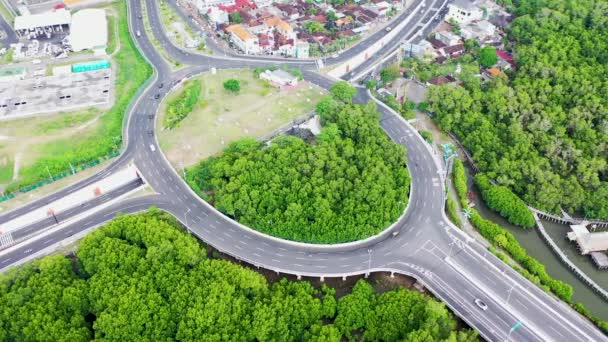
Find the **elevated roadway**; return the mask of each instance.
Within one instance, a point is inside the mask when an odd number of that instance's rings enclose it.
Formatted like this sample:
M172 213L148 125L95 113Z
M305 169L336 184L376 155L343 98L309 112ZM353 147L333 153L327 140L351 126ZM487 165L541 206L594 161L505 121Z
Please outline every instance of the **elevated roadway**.
M382 117L380 123L390 138L408 148L408 164L412 179L410 202L405 215L392 228L397 234L356 243L340 245L312 245L283 240L259 233L230 219L196 196L167 161L158 147L153 131L159 104L154 95L164 96L172 85L187 77L206 71L210 68L239 68L260 66L269 62L240 57L236 59L212 57L192 54L173 46L162 30L154 0L147 0L149 18L154 34L172 57L192 66L173 74L166 63L152 45L143 28L143 22L136 16L142 12L139 1L129 1L129 21L131 32L140 31L142 36L135 38L137 45L155 69L154 79L134 103L130 111L125 130L127 146L118 160L106 170L92 178L113 172L118 165L133 160L151 187L159 194L123 201L49 235L45 239L35 240L0 256L0 268L14 265L59 242L74 234L102 224L119 212L136 212L155 206L174 215L197 237L221 251L253 265L282 273L314 277L344 277L378 271L394 272L414 276L464 320L480 332L485 339L493 341L608 341L598 329L564 303L547 294L525 279L451 224L444 215L444 181L440 162L413 127L384 105L378 106ZM302 69L307 80L326 88L334 81L313 71L309 64L291 61ZM362 104L372 98L361 89L354 100ZM473 302L479 298L487 304L487 310L482 310ZM61 191L51 196L61 196Z

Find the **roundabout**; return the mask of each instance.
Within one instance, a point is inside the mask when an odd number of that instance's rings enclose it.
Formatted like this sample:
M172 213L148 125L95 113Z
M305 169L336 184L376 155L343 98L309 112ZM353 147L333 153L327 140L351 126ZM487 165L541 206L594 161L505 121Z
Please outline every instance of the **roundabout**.
M154 0L148 0L148 14L155 37L173 57L191 66L173 74L146 35L135 38L137 46L155 70L154 77L130 109L124 135L128 143L121 156L112 166L94 177L100 178L133 161L149 184L158 194L126 200L89 216L84 222L77 222L65 228L83 232L105 222L119 212L129 213L142 211L152 206L168 212L180 220L192 234L220 251L255 266L281 273L322 278L343 277L380 271L410 275L417 279L487 340L496 341L606 341L606 337L589 322L568 307L526 280L449 222L444 213L444 174L437 156L411 125L359 87L354 103L377 102L380 115L380 125L394 142L405 146L412 184L407 212L392 227L373 238L347 244L329 245L311 245L270 237L239 224L199 199L165 158L158 147L156 136L147 133L154 130L154 116L158 112L159 100L167 94L169 87L159 87L160 83L171 84L213 68L252 68L267 65L269 60L252 58L220 58L192 54L173 46L162 30ZM300 67L307 81L327 89L336 81L315 72L315 63L290 61L290 67ZM144 31L137 15L142 12L139 1L129 1L129 18L132 37L137 30ZM23 258L25 249L44 249L40 242L34 242L0 258ZM489 308L481 311L474 302L480 298ZM426 12L431 10L436 2L427 1ZM88 179L72 186L76 188L94 180ZM40 206L42 202L33 202L30 207ZM65 234L65 230L53 234Z

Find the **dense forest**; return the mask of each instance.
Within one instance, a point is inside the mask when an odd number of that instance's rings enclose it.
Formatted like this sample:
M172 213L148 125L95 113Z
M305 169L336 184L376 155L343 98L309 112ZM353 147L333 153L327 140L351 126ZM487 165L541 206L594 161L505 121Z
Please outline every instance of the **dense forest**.
M334 289L324 286L318 290L308 282L283 279L271 284L260 274L227 261L209 258L194 237L183 232L171 216L155 209L143 214L121 216L95 231L82 240L73 258L55 255L31 262L0 277L0 341L85 341L89 340L142 341L186 340L191 341L339 341L343 336L350 339L396 341L475 341L478 335L472 330L457 330L455 320L442 303L418 292L402 289L377 294L369 283L360 280L350 293L337 300Z
M406 166L406 152L403 147L392 142L384 133L378 123L379 117L375 104L360 105L349 103L356 91L344 82L339 82L331 89L333 97L324 98L317 106L317 113L321 116L323 128L311 143L294 136L280 136L266 145L251 138L243 139L232 144L219 156L206 159L188 171L189 184L200 194L204 196L221 211L262 232L283 238L314 243L335 243L363 239L379 232L394 222L402 213L406 206L410 179Z
M526 203L539 208L556 212L561 208L571 212L580 212L589 217L608 218L608 5L605 0L587 0L573 1L551 0L534 1L524 0L506 1L516 16L509 30L509 45L513 50L517 67L508 77L497 77L487 83L465 82L465 87L436 87L430 90L429 98L436 120L443 129L454 132L471 152L478 165L491 180L508 187L523 198Z

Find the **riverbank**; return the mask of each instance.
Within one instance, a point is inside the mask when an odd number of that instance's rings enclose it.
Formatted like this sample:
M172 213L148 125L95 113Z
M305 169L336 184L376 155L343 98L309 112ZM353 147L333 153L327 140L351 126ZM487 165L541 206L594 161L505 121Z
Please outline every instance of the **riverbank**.
M594 314L604 320L608 319L608 306L605 300L577 277L558 259L542 238L536 228L527 230L509 223L485 205L477 188L473 183L470 166L465 163L468 179L468 187L473 195L471 200L475 208L482 217L499 225L514 235L520 244L530 256L536 259L544 265L546 270L553 278L563 281L572 286L574 293L572 297L573 302L581 302ZM549 222L543 220L543 225L559 246L568 251L567 255L578 267L601 286L605 288L608 286L608 276L595 268L589 258L579 255L575 247L568 250L569 244L564 233L569 227ZM560 237L558 236L560 232L564 234Z

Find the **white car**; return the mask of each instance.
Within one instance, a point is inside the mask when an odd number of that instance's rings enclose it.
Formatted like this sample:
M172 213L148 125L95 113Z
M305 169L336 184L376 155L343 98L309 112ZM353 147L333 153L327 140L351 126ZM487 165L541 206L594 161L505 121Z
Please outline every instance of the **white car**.
M475 299L475 301L474 301L477 306L484 311L486 311L488 308L487 304L486 304L480 299Z
M157 151L156 150L155 146L152 144L150 144L150 150L153 152Z
M392 30L392 28L391 27L387 27L385 30L388 32Z

